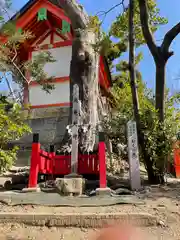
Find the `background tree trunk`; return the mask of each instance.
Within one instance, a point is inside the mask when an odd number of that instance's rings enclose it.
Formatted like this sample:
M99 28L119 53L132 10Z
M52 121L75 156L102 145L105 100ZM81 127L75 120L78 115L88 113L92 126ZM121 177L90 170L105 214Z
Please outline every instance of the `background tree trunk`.
M156 63L156 108L158 111L160 121L162 122L164 121L165 107L165 68L166 62L165 64L163 60L162 62L160 62Z
M134 49L135 49L134 28L134 20L133 22L134 16L134 0L130 0L129 9L129 57L130 77L131 87L133 104L134 114L135 119L137 124L138 139L141 150L148 175L148 179L151 184L155 184L163 182L162 178L161 180L158 173L154 171L153 164L154 166L154 161L152 161L151 157L148 153L147 148L146 150L147 142L146 138L143 132L143 124L141 121L139 111L139 106L137 88L136 78L135 71L135 54ZM163 68L161 68L162 65L160 64L158 75L161 78L160 82L160 87L163 80ZM163 93L164 89L157 88L159 89L157 89L159 95L159 99L160 101L162 96L161 94ZM164 100L162 107L161 107L162 101L158 102L158 108L159 106L163 109L161 110L164 111Z

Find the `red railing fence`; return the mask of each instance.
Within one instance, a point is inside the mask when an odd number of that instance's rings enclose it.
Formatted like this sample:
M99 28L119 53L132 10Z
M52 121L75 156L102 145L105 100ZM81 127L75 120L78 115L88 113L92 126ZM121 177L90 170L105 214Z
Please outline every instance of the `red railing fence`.
M47 152L41 149L41 146L39 142L39 134L33 134L33 138L31 158L30 172L29 179L29 183L28 188L36 188L38 181L38 174L55 175L67 175L71 173L71 155L56 155L54 149L53 145L50 146L50 152ZM98 153L88 154L79 154L78 159L78 175L98 175L100 182L100 188L106 188L107 185L106 180L106 163L105 144L104 133L100 132L99 134L99 138Z

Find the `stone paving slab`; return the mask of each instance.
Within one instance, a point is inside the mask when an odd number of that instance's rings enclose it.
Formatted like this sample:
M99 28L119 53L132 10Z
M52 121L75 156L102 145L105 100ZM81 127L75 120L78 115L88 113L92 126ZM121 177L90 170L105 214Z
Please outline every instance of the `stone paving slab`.
M133 196L109 196L97 196L89 197L85 196L77 197L67 197L61 196L57 193L47 193L39 192L41 193L36 192L26 193L8 192L10 193L0 193L0 202L11 206L20 205L33 205L54 206L65 206L78 207L99 206L107 206L119 204L142 204L145 202L140 201L137 197Z
M70 227L93 228L100 228L105 227L116 224L129 224L137 226L153 226L157 225L157 221L156 217L146 213L117 213L93 214L85 213L87 214L76 214L78 213L70 214L57 214L35 213L19 213L0 213L0 224L14 223L19 224L24 224L34 226L60 227Z

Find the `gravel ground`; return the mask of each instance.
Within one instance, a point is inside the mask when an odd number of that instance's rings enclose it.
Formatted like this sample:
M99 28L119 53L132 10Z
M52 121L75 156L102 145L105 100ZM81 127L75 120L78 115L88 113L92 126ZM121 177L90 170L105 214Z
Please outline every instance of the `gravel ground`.
M38 227L34 227L15 225L11 225L7 224L9 225L3 226L0 225L0 239L13 240L25 240L34 239L38 240L42 239L47 240L53 239L54 240L64 240L62 239L69 240L84 240L86 239L91 240L96 240L100 230L94 229L89 229L67 228L54 228ZM174 232L169 229L165 230L161 228L158 228L154 227L152 228L146 228L136 229L136 231L138 231L140 237L136 238L134 234L131 235L133 235L133 239L142 240L146 239L149 240L161 240L159 239L169 240L180 239L179 236L175 235Z
M33 205L23 206L15 206L13 207L0 204L0 212L24 212L53 213L51 214L60 213L85 213L92 212L97 214L101 213L120 212L126 213L141 212L147 212L156 216L159 221L159 225L156 227L152 227L137 229L140 233L141 237L138 238L138 240L144 239L159 240L180 240L180 197L180 182L175 180L167 185L162 187L156 186L150 186L140 193L137 193L138 196L145 201L145 205L121 205L106 207L59 207L31 206ZM59 239L72 240L79 240L84 239L95 240L99 230L95 229L88 229L66 228L56 228L38 227L34 227L12 224L8 224L4 225L0 225L0 239L13 240L17 240L36 239L38 240L43 239L47 240L51 239L55 240ZM134 240L136 238L133 236Z
M0 211L5 212L43 212L55 214L56 213L73 213L92 212L97 214L101 212L125 212L129 213L136 212L147 212L157 216L159 220L159 226L155 227L151 227L138 229L142 237L138 238L138 240L146 238L146 239L169 240L180 240L180 230L179 226L180 218L180 203L178 199L173 199L165 197L159 197L155 199L151 198L145 198L145 205L123 205L107 207L84 207L80 208L68 207L54 207L32 206L18 206L12 207L1 204L0 207ZM50 239L57 240L55 239L76 240L87 239L92 240L96 239L96 235L98 234L99 230L95 229L88 229L66 228L55 228L22 226L22 225L7 224L5 225L0 225L0 239L12 239L16 240L37 239L37 240L44 239Z

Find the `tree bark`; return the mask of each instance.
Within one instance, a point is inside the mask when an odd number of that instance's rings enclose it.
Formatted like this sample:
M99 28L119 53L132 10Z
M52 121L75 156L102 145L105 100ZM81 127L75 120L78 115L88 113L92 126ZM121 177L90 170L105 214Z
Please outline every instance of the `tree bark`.
M168 31L165 35L162 43L161 46L157 46L155 42L149 26L148 11L147 0L138 0L139 4L140 12L140 18L143 35L146 41L148 47L154 59L154 60L156 67L156 89L155 104L158 115L160 122L164 123L165 111L165 70L166 64L168 60L173 54L173 52L169 50L170 47L172 42L180 32L180 22L178 23ZM155 178L154 182L155 181L162 183L164 183L164 167L163 163L165 163L166 159L163 155L163 149L157 149L157 155L159 155L159 160L162 164L162 166L157 166L158 171L159 172L155 173L152 167L152 171L154 172L154 178L152 173L148 173L149 179L151 181L150 179ZM150 159L151 162L149 164L149 160L145 160L147 165L147 170L148 168L150 169L153 161ZM157 141L164 141L163 135L161 139L157 139Z
M156 65L156 104L156 108L157 110L158 108L159 118L162 123L164 121L165 107L165 67L166 63L162 62L157 64Z
M81 5L77 4L75 0L60 0L60 4L70 19L73 30L72 56L70 70L70 101L72 102L73 89L73 85L76 84L79 86L80 94L79 93L82 109L82 113L80 119L81 126L85 126L84 129L86 128L86 132L81 131L80 135L80 147L85 151L92 151L95 144L96 135L95 129L98 123L98 99L99 95L98 86L98 80L99 58L93 47L97 40L97 36L93 31L88 28L89 18L87 14ZM72 123L72 108L71 106L69 120L69 125L73 124ZM67 139L67 133L63 142L64 144Z
M139 107L139 103L138 98L136 81L135 68L135 48L134 29L134 21L133 23L134 15L134 0L130 0L129 9L129 65L130 79L132 96L133 104L134 116L138 127L140 126L140 122Z
M149 25L148 11L147 0L138 0L139 4L140 12L140 18L142 30L145 39L148 47L154 59L154 60L156 67L156 110L158 111L159 115L159 120L163 122L164 120L165 109L164 106L165 84L165 66L168 60L173 54L173 52L169 50L170 47L172 42L177 36L180 32L180 22L178 23L168 31L165 35L162 43L160 47L156 45L152 34Z
M141 123L141 121L139 111L139 106L137 88L136 84L135 65L135 55L134 51L135 47L134 30L134 21L133 23L134 15L134 0L130 0L129 9L129 60L131 89L132 93L133 104L134 114L137 125L138 139L141 150L148 175L148 179L151 184L154 184L163 183L164 178L156 172L154 170L153 166L154 162L151 160L151 156L148 153L146 148L147 144L146 143L147 141L142 129L143 129L143 123ZM159 71L158 72L159 76L157 77L161 77L161 81L163 81L163 67L160 63ZM154 47L153 39L151 39L151 48L154 53L157 57L155 48ZM159 92L160 91L164 91L164 89L161 89L157 88L158 94ZM161 99L161 95L159 95L159 99ZM149 35L149 33L146 34ZM162 82L157 82L160 83Z

